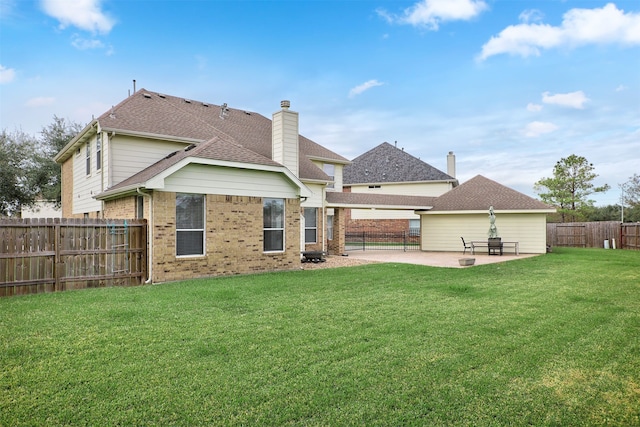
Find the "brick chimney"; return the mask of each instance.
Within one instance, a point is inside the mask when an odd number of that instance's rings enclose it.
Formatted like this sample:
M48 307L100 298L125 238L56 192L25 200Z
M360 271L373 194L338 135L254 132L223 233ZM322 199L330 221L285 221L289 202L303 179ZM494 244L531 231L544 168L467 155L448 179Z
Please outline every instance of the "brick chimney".
M281 103L281 110L273 113L272 124L272 159L288 168L296 177L299 177L299 117L298 113L290 110L290 101L284 99Z

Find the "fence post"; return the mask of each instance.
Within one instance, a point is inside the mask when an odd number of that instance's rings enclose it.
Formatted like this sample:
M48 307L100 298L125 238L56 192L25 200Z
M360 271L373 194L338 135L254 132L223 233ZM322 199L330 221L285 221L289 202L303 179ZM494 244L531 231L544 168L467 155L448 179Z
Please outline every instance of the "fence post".
M61 228L60 223L56 221L54 227L54 260L53 264L54 286L54 290L60 290L60 277L61 273L60 269L61 265L60 260L60 253L61 249L60 246L61 238L60 234L61 232Z
M362 250L365 251L366 247L366 245L365 238L366 234L364 230L362 233Z

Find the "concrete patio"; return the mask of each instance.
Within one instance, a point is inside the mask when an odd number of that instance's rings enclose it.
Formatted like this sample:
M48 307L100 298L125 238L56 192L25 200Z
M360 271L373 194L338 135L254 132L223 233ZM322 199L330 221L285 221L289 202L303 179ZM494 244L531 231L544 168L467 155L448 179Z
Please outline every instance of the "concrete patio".
M368 250L366 251L351 251L347 252L347 256L343 258L373 262L381 262L404 263L441 267L462 268L470 268L468 267L462 267L458 260L462 258L475 258L475 265L479 265L495 263L527 258L539 255L537 254L522 254L518 255L510 254L499 255L477 254L472 255L468 252L463 255L462 252L433 252L411 251Z

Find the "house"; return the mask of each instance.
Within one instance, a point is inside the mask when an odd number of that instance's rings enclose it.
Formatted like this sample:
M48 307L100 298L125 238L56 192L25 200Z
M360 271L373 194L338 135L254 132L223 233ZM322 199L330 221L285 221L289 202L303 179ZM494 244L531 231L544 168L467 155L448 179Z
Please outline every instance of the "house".
M352 210L399 212L420 217L422 250L460 250L452 241L467 233L481 238L480 218L492 203L496 207L500 232L508 232L505 238L523 238L522 251L539 251L546 232L539 230L548 206L483 178L458 186L454 175L440 172L389 144L383 144L372 151L379 164L370 159L362 164L378 164L361 172L372 181L360 178L356 168L344 192L343 177L351 161L299 134L299 116L285 100L270 119L256 113L140 89L92 121L54 157L62 168L62 216L66 218L146 218L148 225L148 282L162 282L198 277L293 269L299 268L301 251L320 251L336 254L344 254L347 213ZM506 214L519 215L508 229ZM532 232L531 243L525 245L526 229ZM477 204L473 203L476 191L483 196ZM449 227L446 235L433 228Z
M467 241L487 241L490 223L488 218L489 208L493 206L496 218L496 225L499 237L504 241L518 242L520 253L546 253L546 215L557 211L553 207L507 187L485 177L478 175L435 199L432 207L428 210L416 212L421 216L421 250L426 251L457 251L462 249L461 236Z
M437 197L449 191L459 184L455 176L455 157L451 151L447 158L448 174L441 171L388 142L384 142L352 160L351 164L344 166L343 188L345 192L382 195L395 195L423 197ZM415 233L419 233L420 217L411 210L377 209L349 209L347 213L347 229L354 230L362 227L367 228L373 227L393 232L409 231Z
M299 114L291 110L289 101L283 101L271 120L257 113L163 94L141 89L91 122L56 155L55 160L62 165L62 213L64 217L145 218L149 225L149 281L160 282L194 277L299 268L301 250L327 250L327 230L331 233L332 216L327 216L326 193L342 190L342 170L349 160L299 134Z

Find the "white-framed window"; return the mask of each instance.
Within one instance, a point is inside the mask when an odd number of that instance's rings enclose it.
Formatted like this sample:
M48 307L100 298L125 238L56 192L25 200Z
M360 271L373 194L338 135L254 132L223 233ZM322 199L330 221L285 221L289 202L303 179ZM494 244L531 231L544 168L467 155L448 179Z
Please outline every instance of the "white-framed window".
M334 215L327 215L327 239L329 240L333 240L334 222Z
M176 256L191 256L204 255L205 243L205 196L201 194L194 194L178 193L176 196Z
M284 199L274 198L265 198L263 202L263 248L264 252L280 252L284 251L285 213Z
M329 176L332 181L335 180L335 164L326 163L324 164L323 165L323 171ZM331 183L327 185L327 188L335 188L335 183Z
M91 173L91 148L90 143L87 143L85 149L86 169L86 175L90 175Z
M317 222L317 209L305 207L304 209L305 227L305 243L317 243L317 229L318 231Z
M96 139L96 170L100 170L101 168L101 154L102 154L101 150L102 146L102 142L101 133L98 133Z
M409 235L412 236L419 236L420 234L420 219L409 219Z

